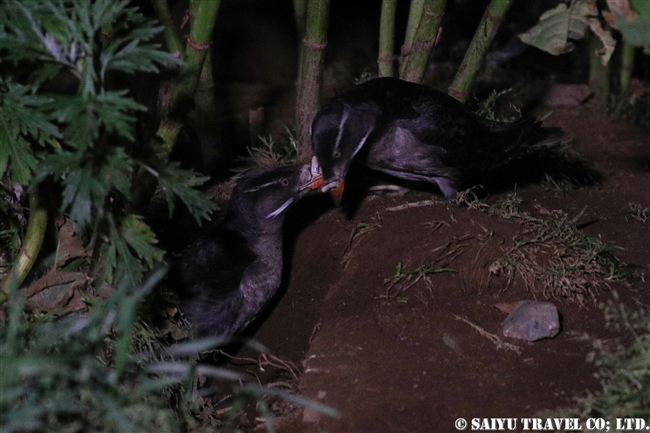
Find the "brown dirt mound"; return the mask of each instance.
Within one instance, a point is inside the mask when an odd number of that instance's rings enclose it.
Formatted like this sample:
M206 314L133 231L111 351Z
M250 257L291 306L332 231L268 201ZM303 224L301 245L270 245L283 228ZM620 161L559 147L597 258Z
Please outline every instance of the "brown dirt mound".
M317 415L308 411L283 427L281 431L378 432L455 432L453 421L459 417L530 417L544 410L572 404L572 397L599 388L593 365L585 361L591 346L578 340L578 334L606 335L603 316L590 297L582 304L566 297L551 298L562 314L562 330L556 338L532 343L501 338L501 323L506 316L494 305L545 296L542 278L527 288L522 279L492 274L489 268L512 247L514 240L529 236L532 228L488 212L439 202L418 208L403 205L432 199L431 193L411 192L400 198L366 197L352 218L331 207L326 197L311 197L300 203L287 225L300 233L288 239L293 257L286 293L254 336L275 354L303 366L299 389L304 395L340 409L340 420ZM650 221L643 222L632 214L630 203L650 208L650 143L646 133L604 114L604 106L593 101L577 109L556 111L545 123L564 127L573 147L602 178L598 183L569 190L543 187L539 182L516 188L524 209L535 218L545 219L556 210L573 219L579 232L623 248L616 251L620 259L647 274L650 261ZM624 302L636 301L650 305L649 284L642 281L624 284L603 279L594 284L593 293L600 301L610 297L609 287L618 290ZM487 201L493 203L505 199L510 190L493 194Z

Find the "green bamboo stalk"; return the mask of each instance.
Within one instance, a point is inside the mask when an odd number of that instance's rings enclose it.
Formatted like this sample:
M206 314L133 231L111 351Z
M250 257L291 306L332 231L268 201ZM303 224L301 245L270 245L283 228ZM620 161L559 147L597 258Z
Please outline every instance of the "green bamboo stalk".
M632 73L634 66L634 62L635 46L631 44L624 39L622 42L623 45L622 50L622 60L620 78L621 92L628 92L630 88Z
M298 130L298 163L306 163L311 159L312 155L310 135L310 126L320 104L322 75L323 71L324 49L327 44L327 28L329 12L329 0L309 0L307 8L307 17L305 35L303 42L304 55L302 57L302 75L298 84L298 93L296 106Z
M166 164L179 132L186 120L187 114L194 105L194 99L207 54L220 1L216 0L190 0L190 32L184 54L185 62L181 69L172 91L172 95L167 107L162 107L163 117L156 134L156 140L160 140L161 144L153 144L153 154L148 155L151 165ZM153 195L158 181L147 169L141 168L137 174L131 200L127 209L128 213L141 214Z
M407 25L405 37L404 46L408 48L409 52L413 43L417 29L419 25L424 7L425 3L425 0L411 0Z
M492 0L486 9L483 17L476 31L461 65L448 91L450 95L462 102L466 101L469 92L483 63L488 50L513 0Z
M423 79L426 69L429 55L435 43L436 38L445 6L447 0L425 0L423 6L419 23L415 32L411 46L402 49L402 62L400 72L400 78L407 81L421 83Z
M163 34L167 48L170 53L178 53L179 56L184 54L184 47L179 33L177 29L174 25L172 16L168 6L168 0L152 0L152 4L157 17L164 26Z
M208 51L203 67L194 99L195 109L195 124L199 137L203 166L207 173L212 173L223 153L223 148L220 138L221 129L220 116L218 110L218 104L215 98L215 89L212 70L212 66L211 53Z
M595 96L599 98L606 98L609 92L609 71L607 66L603 65L600 57L597 51L603 46L600 40L593 32L589 32L587 36L589 55L589 85L594 93Z
M45 235L48 219L48 210L41 193L40 189L37 188L30 193L29 204L30 208L29 219L26 234L23 240L22 246L17 258L10 272L3 282L0 292L0 304L6 300L12 285L19 287L23 282L35 263L41 249Z
M305 31L307 11L307 0L293 0L294 10L294 16L296 24L297 36L299 41L302 41L305 35Z
M303 44L303 40L305 36L306 19L307 9L307 0L294 0L294 16L296 24L297 37L299 49L298 58L298 66L297 81L300 82L301 81L302 73L303 55L304 57L305 48Z
M210 44L212 34L220 1L216 0L207 1L203 0L190 0L190 33L187 40L184 59L185 63L181 68L178 79L173 91L169 106L168 118L173 122L178 121L183 121L187 112L192 108L194 101L194 96L199 83L201 73ZM171 151L175 140L162 144L167 156ZM171 130L177 130L173 126ZM167 127L162 124L162 128Z
M379 45L378 61L379 76L384 77L392 77L394 74L393 66L394 54L394 32L395 22L396 0L382 0L380 24Z

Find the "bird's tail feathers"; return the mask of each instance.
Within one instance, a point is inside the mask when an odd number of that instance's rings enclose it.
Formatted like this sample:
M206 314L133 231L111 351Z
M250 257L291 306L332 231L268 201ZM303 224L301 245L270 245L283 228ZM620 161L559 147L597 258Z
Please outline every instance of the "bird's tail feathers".
M501 131L508 144L504 149L505 153L524 151L530 148L544 147L550 147L559 145L564 135L563 130L559 127L542 127L542 121L534 121L533 116L527 116L515 122L507 129Z

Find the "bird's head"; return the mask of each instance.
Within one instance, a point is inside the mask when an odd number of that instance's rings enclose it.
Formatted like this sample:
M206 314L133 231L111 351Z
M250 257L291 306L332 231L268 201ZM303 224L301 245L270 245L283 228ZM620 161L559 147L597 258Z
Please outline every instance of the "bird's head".
M351 104L335 99L319 111L313 121L311 129L311 137L313 152L322 170L323 183L322 192L331 191L332 195L336 202L340 204L344 188L344 181L352 161L368 140L377 123L378 115L378 109L372 103L361 103Z
M260 226L281 226L288 209L311 190L313 181L318 181L314 176L316 168L309 164L302 166L294 166L278 167L256 171L245 175L240 178L231 196L230 203L231 210L243 216L251 224L255 222Z

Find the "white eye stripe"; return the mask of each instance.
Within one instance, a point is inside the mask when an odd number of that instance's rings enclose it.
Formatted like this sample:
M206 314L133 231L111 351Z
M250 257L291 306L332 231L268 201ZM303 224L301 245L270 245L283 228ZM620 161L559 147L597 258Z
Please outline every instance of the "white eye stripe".
M347 121L349 114L347 110L345 110L340 122L339 127L338 133L334 148L334 153L338 152L338 149L344 128L345 124Z
M280 180L276 180L269 182L263 184L246 190L243 192L254 192L262 189L268 186L269 186L283 182L286 179L278 179Z
M291 205L294 200L293 198L289 198L288 200L283 203L280 207L271 213L266 216L267 220L269 218L273 218L277 216L284 211L287 207Z
M365 143L372 131L373 131L374 127L370 127L368 131L359 144L354 151L352 155L353 158L360 150Z

